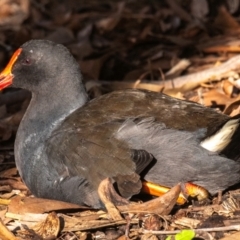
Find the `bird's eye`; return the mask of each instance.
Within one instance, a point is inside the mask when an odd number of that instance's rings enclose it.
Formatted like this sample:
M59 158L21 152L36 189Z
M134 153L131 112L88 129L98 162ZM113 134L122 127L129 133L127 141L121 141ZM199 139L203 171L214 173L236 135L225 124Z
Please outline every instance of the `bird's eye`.
M24 58L22 61L22 64L25 65L31 65L32 61L28 58Z

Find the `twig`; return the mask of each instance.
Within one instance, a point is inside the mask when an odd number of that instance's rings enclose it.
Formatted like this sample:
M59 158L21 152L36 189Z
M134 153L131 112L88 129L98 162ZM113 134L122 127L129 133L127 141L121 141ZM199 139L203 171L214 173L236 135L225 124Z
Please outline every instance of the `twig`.
M218 66L207 69L200 72L194 73L188 75L162 81L157 81L150 83L143 83L135 84L135 82L126 82L110 81L112 82L106 81L101 81L102 84L110 88L117 89L130 88L147 89L153 91L159 92L163 90L166 94L171 93L172 90L184 92L191 90L195 88L201 84L211 81L219 81L223 78L229 77L233 75L234 71L240 70L240 55L236 55L227 61Z
M236 55L224 63L218 66L207 69L197 73L190 74L186 76L183 76L172 79L166 80L164 81L163 85L165 89L180 88L182 89L180 90L186 91L190 90L198 86L199 84L214 80L217 81L222 79L222 78L231 76L233 72L240 69L240 55ZM157 83L162 84L160 81Z
M17 239L8 229L4 224L0 218L0 239L7 240L15 240Z
M192 229L190 230L194 230L196 232L200 231L207 232L211 232L228 231L235 230L239 231L240 229L240 225L233 225L229 226L208 228ZM157 231L145 230L141 230L142 233L150 233L158 235L161 234L167 235L168 234L173 235L171 234L176 234L180 232L181 232L181 230L169 231Z
M186 59L181 59L178 63L171 68L168 72L167 71L165 75L167 78L171 78L179 76L191 63L190 60Z

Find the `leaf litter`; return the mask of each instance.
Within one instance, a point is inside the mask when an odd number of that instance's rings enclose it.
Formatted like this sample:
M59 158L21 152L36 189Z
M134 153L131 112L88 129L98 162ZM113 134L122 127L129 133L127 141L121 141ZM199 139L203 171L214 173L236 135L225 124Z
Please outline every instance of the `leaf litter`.
M0 63L3 68L14 50L28 40L36 38L48 39L66 45L80 64L89 95L93 98L114 90L128 88L141 88L165 93L178 98L194 101L232 116L239 114L239 91L240 87L239 72L240 33L239 16L239 1L189 0L184 1L170 0L159 1L135 0L129 1L91 0L87 1L67 0L2 0L0 4ZM14 165L13 143L18 126L30 100L30 94L24 90L6 89L0 96L0 238L5 239L143 239L190 239L194 236L203 239L238 239L240 227L239 204L239 190L233 190L213 198L208 205L199 205L194 201L189 201L183 206L176 205L180 187L175 187L163 197L141 202L141 199L133 199L133 203L128 206L112 206L109 212L92 210L88 208L58 201L34 198L21 180ZM111 213L120 213L116 219ZM183 229L194 229L189 232Z

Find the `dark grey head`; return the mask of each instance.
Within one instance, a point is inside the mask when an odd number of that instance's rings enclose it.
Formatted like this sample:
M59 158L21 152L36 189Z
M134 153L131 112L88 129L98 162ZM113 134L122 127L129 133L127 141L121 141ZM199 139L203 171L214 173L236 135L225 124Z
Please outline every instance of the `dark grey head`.
M82 88L81 75L79 66L67 48L62 45L46 40L32 40L25 43L16 51L7 67L0 76L0 90L1 88L1 82L4 82L5 84L2 88L6 87L7 78L9 80L11 75L11 81L7 85L11 84L15 87L23 88L31 91L34 93L42 92L55 91L62 91L66 88L79 88L79 83Z

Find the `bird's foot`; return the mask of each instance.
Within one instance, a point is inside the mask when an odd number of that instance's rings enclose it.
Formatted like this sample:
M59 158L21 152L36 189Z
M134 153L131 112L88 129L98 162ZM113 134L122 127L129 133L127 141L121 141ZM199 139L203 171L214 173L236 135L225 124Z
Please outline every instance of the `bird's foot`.
M183 194L186 198L190 196L190 197L197 198L199 202L203 202L209 199L209 192L204 188L198 185L194 184L190 182L185 182L187 183L181 183L181 187L182 191Z
M192 197L197 198L199 202L202 202L208 199L209 198L209 194L207 190L206 189L202 187L197 185L190 182L186 182L188 183L182 183L180 184L182 192L180 194L177 200L177 204L181 204L180 205L184 204L189 196ZM160 196L164 194L170 190L170 188L153 183L145 181L144 182L143 180L142 185L143 183L142 192L155 196Z
M145 181L143 181L142 184L142 192L155 196L161 196L166 193L170 190L170 188L157 184ZM177 199L177 204L182 205L187 201L187 197L182 193L180 193Z

